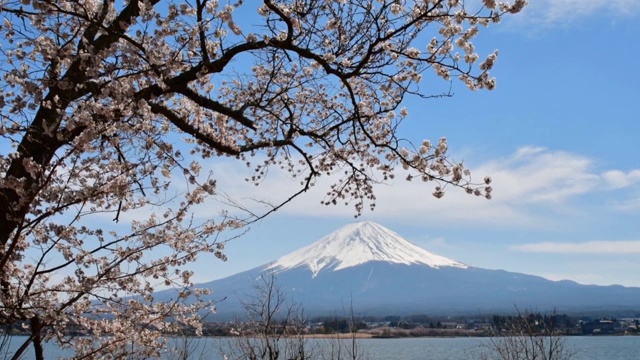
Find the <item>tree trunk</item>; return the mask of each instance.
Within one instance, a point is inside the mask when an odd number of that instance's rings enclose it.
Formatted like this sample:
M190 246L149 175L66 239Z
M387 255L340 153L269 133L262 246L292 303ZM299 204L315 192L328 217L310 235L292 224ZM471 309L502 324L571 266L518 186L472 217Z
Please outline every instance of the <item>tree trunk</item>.
M41 331L43 327L42 323L37 316L31 319L31 324L33 336L33 343L35 354L35 360L44 360L44 357L42 343L42 335Z

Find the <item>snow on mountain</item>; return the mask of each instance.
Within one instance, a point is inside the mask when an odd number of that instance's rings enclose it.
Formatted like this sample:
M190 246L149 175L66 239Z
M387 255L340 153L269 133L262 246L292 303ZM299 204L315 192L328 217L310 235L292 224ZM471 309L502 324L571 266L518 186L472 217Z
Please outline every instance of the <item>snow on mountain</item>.
M307 267L312 271L314 278L322 269L339 270L352 267L372 261L379 261L400 264L422 264L434 268L446 267L467 268L465 264L434 254L411 243L396 233L374 222L366 221L347 225L311 244L276 260L270 267L277 272L299 267Z
M209 289L213 292L203 297L202 301L215 301L217 309L214 321L225 321L245 315L242 298L255 293L256 279L260 279L269 268L277 274L277 286L285 291L298 304L303 306L306 314L321 316L339 313L349 302L362 314L382 316L392 314L404 315L425 313L443 315L490 313L513 311L514 306L523 309L594 312L620 310L635 313L640 309L640 288L627 288L620 286L581 285L571 281L551 281L538 276L472 267L431 253L403 239L397 234L373 222L362 222L346 226L308 246L276 260L271 266L263 265L228 277L197 285L198 288ZM174 301L178 296L178 290L168 289L153 294L156 301Z

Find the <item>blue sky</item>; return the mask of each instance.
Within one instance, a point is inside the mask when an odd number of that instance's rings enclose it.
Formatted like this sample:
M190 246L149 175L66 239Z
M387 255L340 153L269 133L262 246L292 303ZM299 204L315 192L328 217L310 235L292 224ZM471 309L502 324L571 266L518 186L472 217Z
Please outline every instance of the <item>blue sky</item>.
M440 201L431 196L432 185L401 181L379 186L376 211L366 211L360 219L376 221L426 249L473 266L534 274L553 279L569 279L588 284L618 284L640 287L640 147L640 73L637 69L638 41L640 34L640 3L635 0L600 1L586 0L533 0L524 12L482 32L475 43L482 57L497 48L501 51L493 73L498 82L495 91L470 92L462 84L454 83L454 98L428 100L408 99L409 119L404 123L400 133L415 142L447 136L453 159L463 160L477 178L489 175L494 179L494 198L489 201L451 190ZM270 217L253 226L246 235L227 244L228 261L224 263L212 258L201 258L194 267L197 281L213 280L264 264L312 242L354 219L352 207L326 207L319 204L328 183L320 181L317 188ZM237 184L226 188L229 194L244 197L269 197L285 193L290 183L277 174L271 174L262 186L249 189ZM230 164L211 165L231 183L241 175Z
M196 282L210 281L269 263L353 221L370 220L380 223L427 250L473 266L539 275L555 280L568 279L587 284L618 284L640 287L640 101L640 73L638 69L640 26L640 0L531 0L525 11L481 32L475 44L481 58L497 48L501 52L492 74L498 79L494 91L469 92L462 83L453 82L453 98L425 100L409 97L405 104L411 114L400 129L401 135L416 143L427 137L434 142L443 135L448 138L450 154L455 161L463 161L478 180L489 174L494 180L493 200L487 200L466 195L461 191L449 191L440 201L432 196L433 185L399 180L376 187L377 207L355 220L353 206L327 207L319 204L330 183L329 179L321 179L316 187L276 213L251 227L248 233L226 245L227 262L204 254L193 266ZM246 185L243 180L248 174L246 168L225 160L215 159L204 165L215 173L220 190L237 199L281 199L291 192L291 182L280 174L271 173L260 187ZM204 218L218 214L219 204L212 201L199 209L198 217ZM439 81L420 85L439 90L449 85Z

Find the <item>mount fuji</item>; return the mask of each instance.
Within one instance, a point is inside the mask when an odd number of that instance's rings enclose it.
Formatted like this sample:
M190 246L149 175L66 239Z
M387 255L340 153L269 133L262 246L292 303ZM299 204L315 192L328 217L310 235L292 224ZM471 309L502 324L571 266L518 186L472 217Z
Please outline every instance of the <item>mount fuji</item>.
M369 262L384 262L392 264L415 265L421 265L433 268L450 267L467 268L466 265L429 252L407 241L394 232L378 224L371 222L361 222L345 226L312 244L296 251L277 260L268 268L273 270L277 273L300 267L307 268L313 273L312 277L316 277L321 271L337 271L365 264Z
M217 303L216 319L221 320L243 315L240 299L252 294L256 279L268 272L274 272L279 287L304 308L308 315L342 314L351 305L358 314L375 315L428 313L445 315L474 314L481 312L512 312L514 307L536 309L542 311L555 309L564 312L640 310L640 288L630 288L616 285L610 286L583 285L570 281L552 281L541 277L505 271L476 268L432 253L413 244L394 232L378 224L366 221L347 225L311 244L265 265L222 279L197 285L198 288L211 288L210 300L226 299ZM157 299L172 297L171 290L157 292Z

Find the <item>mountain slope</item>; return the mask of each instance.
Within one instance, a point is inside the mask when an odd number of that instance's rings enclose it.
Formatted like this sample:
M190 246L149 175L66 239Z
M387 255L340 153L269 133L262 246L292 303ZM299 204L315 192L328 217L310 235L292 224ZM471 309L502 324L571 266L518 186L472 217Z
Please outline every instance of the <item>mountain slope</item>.
M239 299L252 295L255 282L266 271L275 272L279 286L304 307L308 315L325 315L331 313L342 313L351 301L358 314L375 315L424 313L449 315L484 312L511 312L515 307L536 309L541 311L554 309L565 312L577 311L640 310L640 288L628 288L620 286L603 286L581 285L571 281L551 281L541 277L504 271L475 268L429 252L403 239L397 234L375 223L361 222L344 227L308 246L284 256L272 263L222 279L197 286L213 290L210 300L220 300L215 320L221 321L243 313ZM157 293L158 299L176 296L170 290Z

